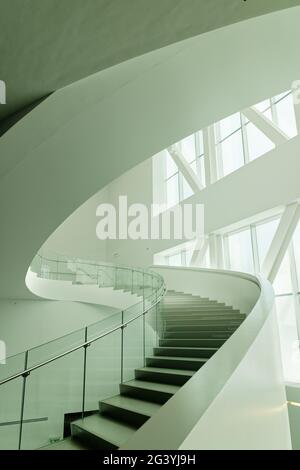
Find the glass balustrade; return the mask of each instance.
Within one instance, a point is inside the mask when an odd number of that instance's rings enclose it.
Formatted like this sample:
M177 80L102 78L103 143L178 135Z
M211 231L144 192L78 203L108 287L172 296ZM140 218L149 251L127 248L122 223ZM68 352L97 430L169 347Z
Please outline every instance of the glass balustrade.
M152 355L153 349L158 343L162 324L160 313L160 303L165 291L164 280L156 273L146 270L94 263L83 260L71 260L61 257L56 259L37 255L31 264L31 270L43 279L69 282L87 285L93 284L102 287L109 287L134 294L134 304L125 310L109 315L100 321L22 353L7 359L6 364L0 365L0 449L39 449L70 435L70 422L99 410L99 401L119 393L120 384L134 378L134 369L144 367L147 356Z

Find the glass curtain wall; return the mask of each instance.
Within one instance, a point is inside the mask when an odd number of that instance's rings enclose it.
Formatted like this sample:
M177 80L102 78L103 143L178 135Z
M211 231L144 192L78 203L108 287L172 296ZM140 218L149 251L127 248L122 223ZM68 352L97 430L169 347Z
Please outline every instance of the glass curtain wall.
M238 112L216 123L212 127L215 138L216 152L217 177L219 179L235 171L241 167L260 157L275 148L273 142L240 112ZM253 107L261 113L280 128L289 139L298 135L292 91L290 90L258 103ZM205 158L209 158L205 151L203 130L200 130L176 143L186 161L197 175L203 188L207 184L205 172ZM167 208L175 205L193 194L192 190L184 178L166 149L163 153L165 163L164 174Z

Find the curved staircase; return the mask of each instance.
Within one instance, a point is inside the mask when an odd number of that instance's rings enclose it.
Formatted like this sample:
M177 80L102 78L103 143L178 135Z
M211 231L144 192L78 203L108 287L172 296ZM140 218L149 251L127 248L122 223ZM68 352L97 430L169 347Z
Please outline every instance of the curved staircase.
M54 450L81 449L116 449L124 445L128 439L168 401L214 354L236 330L245 319L245 315L225 304L209 299L173 291L168 291L164 298L161 311L161 335L158 345L154 347L152 356L146 357L144 367L135 369L135 379L120 384L120 394L100 401L99 406L99 411L71 423L71 437L45 448Z

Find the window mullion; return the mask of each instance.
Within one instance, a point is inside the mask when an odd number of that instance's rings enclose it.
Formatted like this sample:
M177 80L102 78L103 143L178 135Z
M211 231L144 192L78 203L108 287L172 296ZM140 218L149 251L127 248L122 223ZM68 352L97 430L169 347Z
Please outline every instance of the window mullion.
M223 236L223 241L224 257L225 267L226 269L230 269L231 267L230 261L229 248L228 240L228 236L227 234Z
M244 164L250 163L249 152L248 138L246 124L246 120L245 116L241 113L241 132L242 136L243 154Z
M222 145L220 142L220 124L218 121L214 126L215 133L216 139L215 146L216 144L216 151L217 167L218 179L220 179L224 177L223 160L222 149Z
M273 122L278 126L278 122L279 122L278 118L278 114L277 109L275 98L271 98L270 100L271 104L271 113Z
M259 260L258 245L256 229L255 225L250 225L251 242L252 246L252 252L253 260L254 272L258 273L259 271L260 273L260 265Z

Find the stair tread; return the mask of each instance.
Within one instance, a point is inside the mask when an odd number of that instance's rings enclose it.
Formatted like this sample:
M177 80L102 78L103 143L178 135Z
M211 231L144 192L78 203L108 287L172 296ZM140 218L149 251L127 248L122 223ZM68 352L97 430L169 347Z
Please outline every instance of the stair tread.
M143 415L151 417L156 411L161 408L161 405L153 402L141 399L129 397L125 395L117 395L101 401L101 403L107 404L142 414Z
M162 392L175 394L180 388L180 386L171 384L167 384L156 382L145 381L136 379L132 380L124 383L124 385L127 385L138 388Z
M101 415L98 413L76 421L72 423L84 431L88 432L118 447L124 444L132 435L136 431L136 427L121 421L120 422L116 420Z
M69 437L49 445L43 447L38 450L90 450L90 447L89 447L85 445L81 442L71 437Z
M166 356L162 355L164 356L150 356L146 358L149 359L160 359L164 360L167 359L176 361L179 360L187 361L200 362L207 362L208 358L195 357L175 356Z
M161 373L165 373L177 375L186 375L193 376L195 372L196 371L193 371L185 369L172 369L168 368L150 367L151 366L147 367L141 368L136 369L137 371Z

